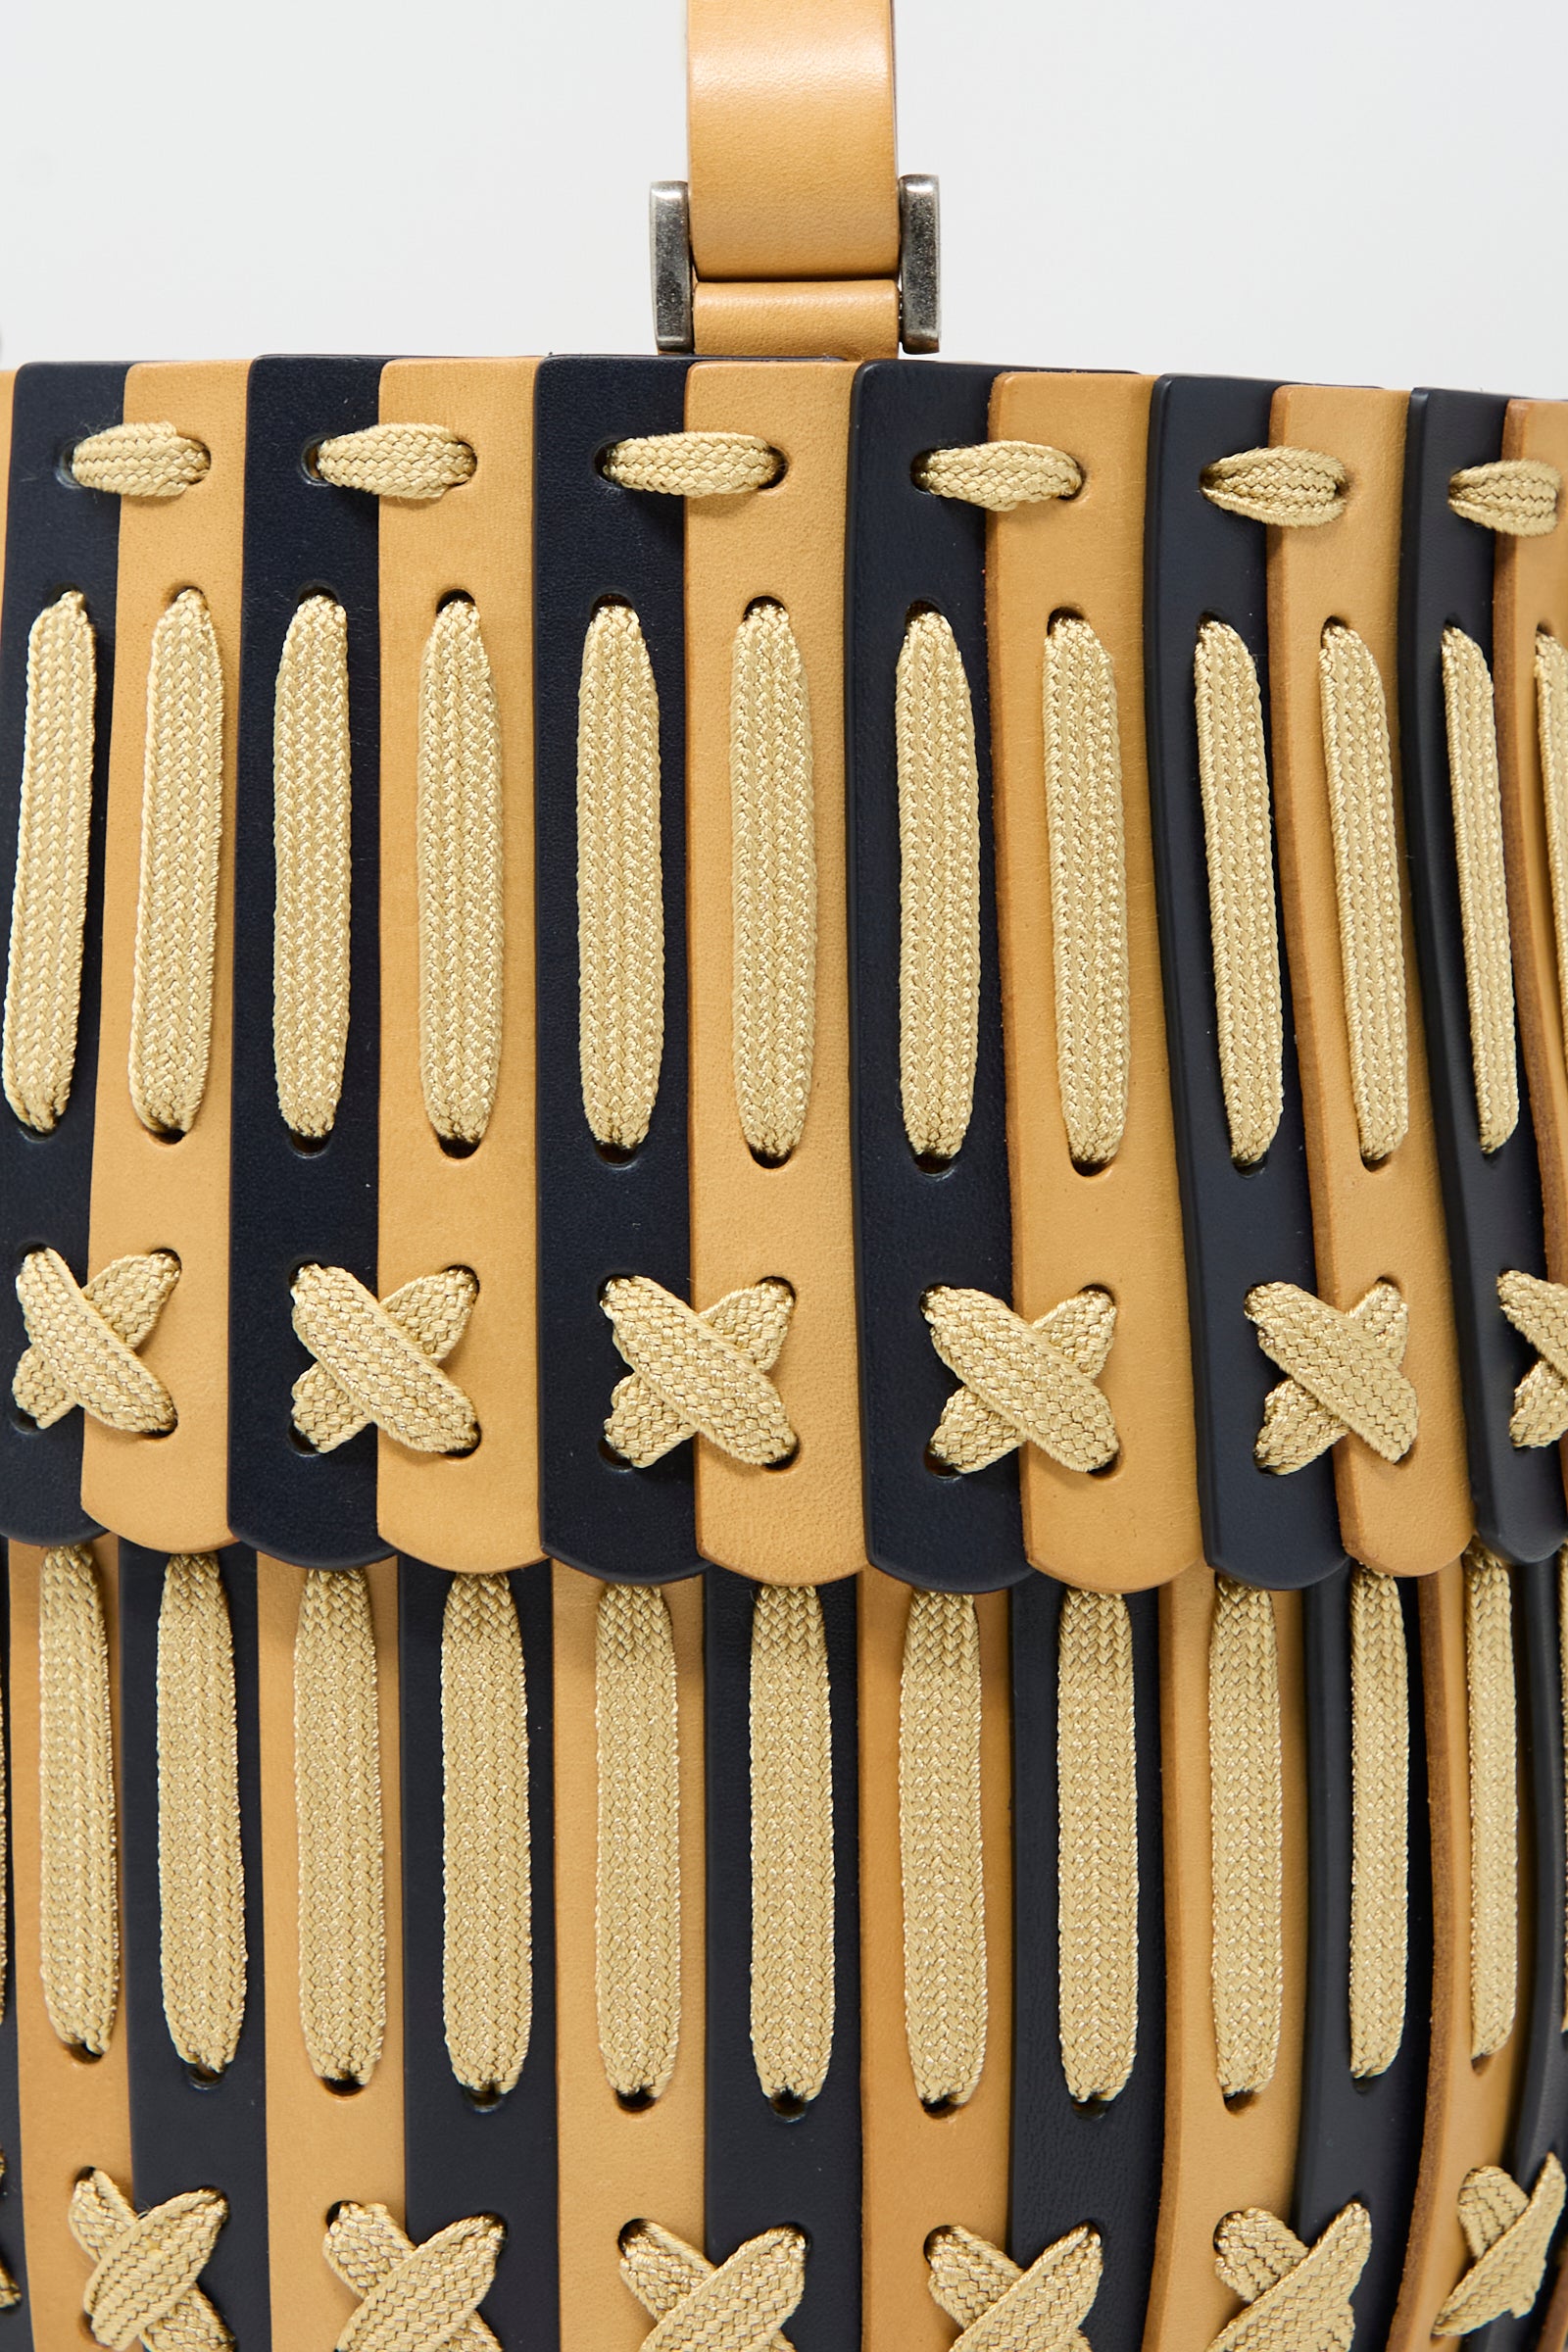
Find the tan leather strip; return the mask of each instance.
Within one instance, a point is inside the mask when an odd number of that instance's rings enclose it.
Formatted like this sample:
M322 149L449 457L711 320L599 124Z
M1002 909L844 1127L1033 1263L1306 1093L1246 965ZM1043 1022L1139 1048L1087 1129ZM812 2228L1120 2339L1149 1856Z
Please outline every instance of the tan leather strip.
M899 222L895 160L892 0L791 0L787 8L759 9L754 0L688 0L688 100L692 242L697 270L702 278L737 279L891 277L898 266Z
M801 1446L792 1462L777 1471L745 1465L697 1440L697 1537L704 1557L768 1583L793 1585L829 1582L862 1567L851 1174L843 717L843 552L851 366L831 362L780 363L699 363L688 374L687 427L758 433L785 454L788 470L773 488L687 504L688 835L691 1069L692 1304L704 1310L730 1291L779 1276L796 1292L791 1326L772 1374ZM733 641L749 607L762 597L784 606L804 662L812 738L817 906L813 1072L802 1142L780 1167L754 1160L741 1130L733 1066L733 952L730 708Z
M1560 2262L1534 2352L1561 2352L1568 2339L1568 2264Z
M1420 1595L1421 1645L1432 1858L1434 1958L1426 2119L1404 2275L1388 2352L1414 2352L1429 2341L1432 2322L1472 2259L1458 2220L1457 2192L1470 2168L1505 2162L1509 2114L1527 2040L1529 1933L1521 1935L1519 1996L1514 2032L1491 2059L1471 2063L1471 1854L1463 1567L1456 1561L1423 1584Z
M863 2335L866 2342L899 2345L906 2352L946 2352L953 2330L929 2292L924 2244L933 2229L956 2223L1001 2246L1006 2238L1011 2064L1010 1704L1007 1600L1004 1592L977 1599L982 1680L982 1822L984 1835L988 2015L985 2067L973 2098L946 2116L928 2115L916 2095L906 2041L899 1798L900 1690L910 1592L895 1580L868 1568L859 1587L859 1631L863 2224Z
M1108 1290L1116 1303L1116 1332L1100 1385L1111 1405L1121 1447L1115 1466L1097 1476L1064 1469L1032 1444L1020 1455L1026 1544L1033 1564L1075 1586L1129 1591L1163 1583L1200 1558L1185 1273L1165 1047L1145 754L1142 623L1144 491L1151 379L1142 376L1004 374L992 391L990 437L1049 444L1071 454L1087 476L1077 497L1021 507L989 520L988 612L990 626L1001 959L1009 1089L1015 1311L1031 1321L1089 1285ZM1079 1174L1070 1157L1058 1085L1042 695L1045 639L1053 616L1064 608L1085 617L1112 659L1117 686L1128 906L1131 1068L1125 1132L1114 1157L1096 1174Z
M1166 2095L1165 2167L1145 2352L1188 2352L1209 2341L1240 2308L1214 2272L1214 2230L1224 2214L1254 2205L1290 2219L1299 2104L1306 1962L1306 1781L1299 1597L1287 1593L1274 1596L1281 1709L1281 1749L1285 1843L1282 1914L1284 1969L1281 2036L1274 2078L1261 2092L1230 2109L1221 2096L1213 2017L1208 1658L1215 1579L1201 1564L1166 1588L1160 1603L1161 1723L1166 1922Z
M899 346L899 293L892 279L850 279L841 281L757 281L698 283L694 295L694 346L698 353L741 357L817 354L855 360L896 357Z
M1403 909L1409 1057L1409 1126L1403 1142L1375 1168L1362 1162L1351 1082L1321 710L1319 653L1324 627L1336 619L1360 635L1378 666L1386 696L1397 776L1397 612L1405 396L1392 391L1297 386L1276 393L1271 422L1272 441L1329 452L1348 468L1345 513L1322 527L1273 532L1268 555L1272 743L1281 879L1311 1183L1318 1295L1332 1306L1348 1311L1380 1278L1395 1281L1409 1307L1409 1333L1402 1368L1418 1393L1419 1436L1401 1462L1388 1463L1358 1441L1342 1441L1334 1449L1342 1538L1349 1553L1369 1566L1396 1574L1428 1574L1460 1552L1472 1529L1454 1333L1408 895Z
M172 420L212 454L208 472L176 498L122 501L113 715L104 867L102 1001L91 1198L90 1273L121 1255L166 1250L179 1256L181 1277L140 1353L173 1397L179 1422L168 1437L149 1439L85 1421L82 1502L89 1515L139 1545L180 1553L214 1549L226 1542L229 1125L235 763L239 686L246 363L134 366L125 379L125 421ZM149 1134L132 1106L127 1078L141 843L148 668L153 630L175 595L199 588L217 635L223 679L223 808L210 1059L201 1105L191 1130L176 1142Z
M32 2338L35 2347L74 2345L83 2339L82 2295L90 2266L70 2231L67 2217L74 2184L83 2168L97 2165L127 2185L131 2177L127 2048L122 2008L104 2057L90 2063L77 2057L57 2039L44 2007L40 1939L39 1629L40 1550L14 1544L10 1548L10 1725L16 1959L13 1975L18 2027L23 2209ZM119 1784L118 1544L107 1537L93 1545L110 1652L111 1707L116 1729L117 1795Z
M477 1449L462 1457L416 1452L379 1436L377 1505L380 1532L390 1546L450 1570L492 1571L524 1565L538 1556L534 1215L534 1073L532 569L518 555L530 547L534 360L397 362L381 373L381 421L438 420L461 434L479 458L472 479L424 504L386 499L381 505L381 1063L379 1288L382 1298L412 1278L462 1263L479 1278L479 1298L444 1369L471 1400L482 1432ZM419 663L441 601L458 592L473 599L491 670L502 731L505 951L501 1064L495 1105L479 1146L465 1157L444 1152L425 1109L419 1070L419 936L416 851Z
M704 2244L705 1976L703 1589L697 1578L662 1588L673 1626L679 1709L681 2032L673 2076L661 2097L642 2111L623 2109L609 2086L601 2054L596 2000L597 1744L595 1656L597 1608L603 1586L573 1569L554 1569L558 2074L562 2352L637 2352L647 2335L648 2318L624 2284L618 2267L617 2234L630 2220L653 2217L694 2245Z
M301 2025L293 1655L304 1571L262 1557L258 1560L260 1753L267 2056L269 2231L273 2335L278 2345L332 2345L355 2308L355 2298L330 2271L321 2252L329 2207L341 2199L385 2203L400 2225L404 2218L403 2034L397 1568L389 1559L368 1570L377 1659L386 1925L386 2025L381 2056L368 2084L348 2096L329 2090L310 2069Z
M1540 746L1536 669L1537 635L1544 628L1568 645L1568 521L1560 518L1555 531L1533 539L1499 535L1495 545L1494 686L1516 996L1543 1183L1548 1273L1554 1282L1568 1281L1568 1052L1565 1047ZM1568 472L1568 403L1516 401L1507 409L1504 457L1542 459Z

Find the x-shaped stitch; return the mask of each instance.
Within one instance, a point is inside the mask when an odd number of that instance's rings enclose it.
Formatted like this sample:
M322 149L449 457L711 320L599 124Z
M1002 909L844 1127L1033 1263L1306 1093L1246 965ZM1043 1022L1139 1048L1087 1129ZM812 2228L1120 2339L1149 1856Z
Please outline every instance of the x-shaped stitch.
M344 2201L332 2213L322 2248L329 2266L362 2301L337 2339L336 2352L501 2352L498 2340L476 2310L492 2283L506 2232L502 2222L490 2216L465 2217L416 2246L381 2204L365 2205Z
M227 2201L217 2191L203 2188L178 2194L139 2216L110 2177L98 2169L77 2180L69 2209L70 2229L79 2244L96 2262L83 2293L83 2308L96 2342L116 2352L126 2352L139 2341L151 2352L229 2352L231 2335L197 2282L228 2215Z
M1432 2331L1435 2336L1467 2334L1508 2312L1521 2319L1531 2311L1539 2295L1549 2247L1564 2203L1565 2176L1555 2155L1547 2153L1529 2198L1508 2174L1497 2167L1479 2167L1469 2172L1458 2193L1458 2214L1474 2261L1439 2313Z
M1282 1281L1256 1287L1247 1297L1244 1311L1256 1328L1260 1348L1289 1377L1269 1393L1253 1455L1261 1467L1280 1474L1295 1471L1314 1459L1346 1434L1354 1433L1386 1461L1398 1462L1414 1444L1418 1422L1417 1392L1401 1370L1408 1330L1408 1307L1395 1285L1379 1281L1346 1313L1297 1286Z
M927 2245L930 2293L961 2329L951 2352L1090 2352L1080 2329L1098 2291L1102 2267L1100 2234L1091 2227L1079 2227L1046 2248L1026 2271L992 2243L959 2226L935 2230Z
M372 1422L415 1451L464 1454L477 1444L478 1431L472 1405L462 1390L438 1368L461 1340L479 1289L470 1271L459 1266L413 1280L380 1301L345 1268L312 1263L301 1268L293 1283L294 1331L318 1361L295 1382L294 1424L318 1452L332 1450Z
M780 2332L804 2292L806 2247L803 2232L790 2227L774 2228L743 2242L721 2265L712 2265L689 2243L656 2224L644 2221L631 2226L622 2235L620 2268L626 2284L657 2323L644 2341L643 2352L794 2352L789 2339Z
M646 1467L684 1441L701 1434L736 1459L759 1466L781 1462L794 1450L797 1441L777 1390L768 1377L790 1328L795 1297L787 1283L769 1279L727 1294L700 1313L647 1276L612 1279L605 1288L601 1303L612 1326L616 1348L632 1372L614 1388L605 1433L611 1446L638 1467Z
M1117 1308L1104 1290L1086 1288L1030 1324L1000 1300L978 1290L936 1287L921 1301L937 1352L962 1384L947 1403L931 1442L930 1452L955 1471L974 1472L1030 1441L1066 1468L1088 1473L1114 1459L1119 1444L1110 1403L1096 1384L1110 1354Z
M1539 1359L1525 1374L1515 1390L1509 1434L1516 1448L1549 1446L1568 1432L1568 1289L1515 1269L1502 1273L1496 1281L1500 1304L1508 1320L1537 1351Z
M1221 2278L1248 2306L1214 2337L1208 2352L1279 2352L1280 2346L1310 2346L1313 2352L1348 2352L1355 2328L1350 2299L1371 2247L1371 2219L1363 2206L1353 2201L1339 2213L1310 2248L1271 2213L1253 2207L1227 2214L1216 2232L1216 2268Z
M134 1352L145 1343L180 1274L179 1261L167 1251L117 1258L81 1287L58 1251L44 1248L27 1254L15 1283L30 1344L18 1362L13 1384L14 1400L41 1427L49 1427L76 1405L107 1425L141 1435L172 1430L177 1416L167 1388Z

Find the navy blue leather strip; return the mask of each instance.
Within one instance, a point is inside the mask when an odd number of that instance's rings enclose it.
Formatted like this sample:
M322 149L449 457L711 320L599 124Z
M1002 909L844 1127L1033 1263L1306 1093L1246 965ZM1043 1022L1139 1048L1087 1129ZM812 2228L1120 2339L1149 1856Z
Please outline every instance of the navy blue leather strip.
M752 1913L750 1757L750 1665L755 1586L725 1570L710 1570L707 1581L706 1644L708 1898L707 2068L707 2254L714 2263L726 2259L742 2241L774 2225L795 2224L809 2234L805 2295L786 2331L799 2352L858 2352L860 2340L860 2180L857 1625L856 1579L820 1588L831 1684L835 1894L835 2023L831 2061L821 2093L797 2118L777 2114L760 2087L752 2047L750 2006Z
M1032 1573L1023 1548L1016 1455L962 1477L933 1468L925 1450L956 1382L935 1351L920 1300L934 1284L974 1287L1010 1300L1012 1266L993 846L983 511L919 490L911 475L916 458L934 447L985 441L992 368L896 361L863 367L855 382L852 417L846 618L846 744L849 808L854 1171L864 1500L868 1556L881 1569L925 1588L976 1592L1001 1588ZM979 775L981 884L979 1035L972 1116L960 1152L941 1168L921 1165L905 1132L900 1076L901 858L894 677L910 613L927 607L950 622L968 675Z
M1250 1584L1285 1591L1310 1584L1344 1564L1330 1454L1285 1478L1262 1471L1252 1457L1266 1396L1279 1377L1244 1314L1246 1296L1257 1284L1280 1279L1316 1291L1310 1201L1288 977L1282 970L1285 1000L1284 1102L1279 1128L1261 1164L1244 1172L1233 1159L1218 1057L1204 826L1199 772L1194 665L1200 628L1212 617L1240 634L1257 667L1267 726L1268 659L1264 530L1212 505L1200 486L1203 467L1220 457L1269 441L1270 382L1166 376L1155 386L1152 409L1147 540L1146 662L1151 791L1167 1034L1184 1229L1204 1554L1213 1569Z
M599 1298L612 1276L647 1273L683 1299L690 1296L685 915L684 502L622 488L600 473L597 461L616 439L682 428L686 359L566 359L544 362L536 385L535 522L536 899L538 1064L538 1281L542 1542L550 1556L613 1581L663 1583L698 1571L692 1446L680 1446L647 1470L632 1469L601 1448L612 1390L626 1371ZM608 1157L596 1144L583 1110L578 1033L576 748L584 638L597 606L622 600L638 613L659 695L664 977L663 1046L659 1089L648 1138L629 1157Z
M1538 1161L1524 1074L1519 1068L1520 1117L1511 1136L1490 1153L1480 1147L1455 852L1442 655L1444 629L1457 624L1492 658L1494 534L1453 514L1447 499L1453 471L1499 456L1506 401L1476 393L1419 390L1411 395L1407 429L1400 586L1399 734L1405 824L1433 1104L1451 1268L1476 1531L1490 1547L1513 1563L1543 1559L1568 1537L1559 1448L1517 1449L1508 1436L1513 1392L1535 1355L1500 1311L1495 1282L1506 1269L1546 1275Z
M1409 1670L1409 1891L1405 2025L1398 2052L1385 2074L1360 2080L1351 2076L1348 2002L1351 1861L1351 1711L1348 1601L1350 1570L1309 1589L1302 1599L1307 1745L1308 1942L1307 1990L1294 2224L1309 2243L1352 2197L1366 2204L1372 2223L1371 2249L1353 2299L1358 2342L1386 2343L1399 2288L1422 2143L1431 1999L1432 1917L1416 1586L1400 1586Z
M1059 2029L1057 1746L1058 1630L1064 1586L1038 1574L1012 1592L1014 1992L1012 2148L1009 2251L1024 2266L1069 2230L1091 2222L1102 2233L1105 2266L1087 2328L1097 2352L1137 2352L1142 2340L1159 2208L1164 2128L1164 1936L1157 1593L1128 1596L1134 1646L1139 1874L1137 2050L1130 2081L1114 2099L1101 2106L1078 2107L1069 2095L1063 2072Z
M0 2260L21 2291L21 2301L0 2315L0 2343L7 2352L31 2352L33 2341L26 2278L25 2245L22 2199L24 2152L21 2132L18 2023L15 1979L16 1930L8 1838L5 1869L0 1878L0 1895L6 1922L5 1965L0 1989L5 2001L0 2019L0 2149L5 2159L5 2174L0 2185ZM4 1542L0 1542L0 1704L3 1708L3 1765L7 1791L13 1787L10 1733L11 1715L9 1567Z
M80 1505L82 1415L75 1410L42 1431L15 1407L10 1383L27 1338L14 1285L23 1258L32 1248L54 1247L79 1282L86 1280L99 1008L103 848L114 666L120 499L76 486L64 463L76 440L121 419L125 366L44 365L22 368L15 382L0 640L0 918L7 942L15 873L25 716L28 633L40 612L71 588L82 594L95 639L96 692L90 858L75 1061L68 1107L48 1136L30 1130L0 1101L0 1533L41 1546L83 1540L98 1531Z
M382 360L261 358L250 368L246 448L245 555L236 826L231 1232L229 1523L235 1535L262 1552L307 1566L351 1567L384 1556L375 1527L376 1432L370 1427L326 1455L307 1448L292 1430L291 1387L312 1360L292 1330L291 1279L307 1260L342 1265L376 1289L378 1127L378 513L374 499L312 477L305 455L320 439L375 423ZM319 1147L304 1147L287 1131L278 1105L272 1045L274 876L272 769L275 682L283 642L300 601L313 592L333 596L348 613L353 814L350 1019L341 1097L333 1132Z
M157 1668L158 1629L167 1556L122 1544L120 1547L120 1753L122 1803L124 2028L127 2045L134 2202L140 2211L195 2186L215 2187L226 2197L230 2211L201 2280L239 2344L264 2352L271 2345L269 2247L257 1639L257 1572L254 1553L231 1546L219 1555L229 1611L234 1656L241 1842L245 1879L247 1984L244 2021L233 2062L218 2080L198 2081L174 2047L165 2015L161 1940Z
M444 1831L441 1691L442 1620L450 1577L420 1562L403 1560L399 1578L403 1856L405 2173L408 2230L417 2243L466 2215L494 2214L509 2232L493 2283L480 2311L505 2345L548 2352L559 2342L557 2230L571 2224L557 2213L552 1636L549 1566L543 1563L512 1574L510 1581L518 1615L526 1674L531 1870L532 2018L527 2055L516 2086L491 2106L479 2106L454 2076L445 2039L443 1862Z
M1529 2008L1520 2028L1528 2036L1506 2167L1522 2187L1531 2190L1548 2152L1568 2166L1568 2035L1564 2032L1565 1837L1562 1690L1559 1642L1558 1563L1553 1559L1519 1569L1513 1580L1519 1720L1528 1824L1530 1951L1521 1978L1529 1986ZM1537 2307L1523 2319L1505 2316L1469 2340L1486 2352L1525 2352L1539 2340L1563 2240L1560 2227Z

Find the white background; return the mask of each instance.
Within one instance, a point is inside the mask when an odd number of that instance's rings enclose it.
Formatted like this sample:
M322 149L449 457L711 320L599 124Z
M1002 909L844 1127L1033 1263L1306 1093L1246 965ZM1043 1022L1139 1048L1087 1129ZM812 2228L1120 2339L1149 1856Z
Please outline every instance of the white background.
M992 362L1235 372L1402 385L1421 381L1560 396L1568 389L1568 7L1560 0L1317 0L1311 10L1271 0L899 0L901 168L940 173L944 197L946 355ZM225 0L159 9L146 0L0 0L0 365L40 358L221 356L272 350L638 352L651 345L644 222L647 182L684 172L683 0Z

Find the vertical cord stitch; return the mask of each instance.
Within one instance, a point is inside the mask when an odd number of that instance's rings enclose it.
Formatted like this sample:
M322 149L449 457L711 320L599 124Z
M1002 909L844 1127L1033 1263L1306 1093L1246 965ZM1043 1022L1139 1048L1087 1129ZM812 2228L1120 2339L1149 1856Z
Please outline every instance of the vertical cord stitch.
M1068 1590L1061 1598L1057 1668L1058 1944L1060 2048L1069 2095L1079 2104L1113 2099L1127 2083L1136 2055L1139 1894L1135 1698L1131 1619L1121 1595Z
M1053 620L1046 639L1043 693L1049 851L1051 872L1058 1083L1071 1157L1082 1168L1100 1167L1113 1158L1123 1138L1128 1097L1131 1028L1122 783L1116 693L1112 659L1088 622L1069 613Z
M351 766L347 621L343 607L325 594L304 598L290 622L279 662L274 698L273 760L274 915L273 934L273 1053L279 1109L291 1133L318 1141L332 1130L340 1097L350 1010L351 882Z
M453 1576L444 1608L441 1666L444 1790L444 2024L453 2072L475 2098L492 2103L515 2086L526 2057L531 2033L532 1985L529 1771L525 1668L515 1605L507 1574Z
M491 668L475 606L459 596L441 606L424 649L419 679L417 776L417 851L421 1082L428 1118L443 1143L477 1146L493 1111L502 1052L504 960L502 745Z
M986 2053L988 2001L981 1781L982 1691L978 1629L974 1601L969 1595L916 1590L907 1611L901 1688L899 1772L906 2042L917 2094L928 2111L965 2105L979 2084Z
M129 1067L130 1096L139 1120L154 1133L183 1135L194 1123L205 1090L211 1042L219 872L222 825L223 682L218 640L205 600L197 589L186 589L164 612L153 633L148 675L140 871L135 942Z
M647 1137L658 1090L663 1040L664 960L658 694L652 664L638 616L628 605L610 601L596 610L585 635L579 692L577 749L577 860L579 1059L585 1115L597 1143L619 1152L633 1152Z
M760 1587L756 1593L751 1653L750 1711L753 1908L751 2016L754 2056L762 2093L785 2112L798 2112L820 2092L830 2060L835 2014L833 1805L830 1686L822 1609L814 1588Z
M1471 1862L1471 2058L1478 2061L1498 2049L1513 2031L1517 1997L1518 1857L1516 1709L1510 1586L1508 1569L1477 1542L1464 1557L1465 1643L1468 1728Z
M1209 1655L1209 1734L1212 1863L1212 1997L1219 2080L1226 2098L1261 2091L1271 2081L1278 2057L1283 1996L1283 1797L1278 1666L1273 1602L1268 1592L1216 1577Z
M50 1549L41 1561L39 1638L41 1830L40 1838L41 1965L46 2007L53 2030L64 2043L100 2057L109 2047L119 1996L118 1851L108 1643L97 1569L85 1545Z
M1 1058L5 1096L18 1118L40 1134L53 1131L69 1101L75 1057L89 856L96 680L95 638L81 594L70 589L36 616L28 635L24 747Z
M1451 625L1443 632L1442 653L1454 840L1470 1022L1473 1076L1482 1151L1494 1152L1513 1132L1519 1116L1515 1008L1508 918L1502 818L1493 682L1481 647L1461 629Z
M763 1162L779 1163L796 1148L804 1131L813 1065L817 899L812 749L808 688L800 652L784 608L766 599L750 608L733 640L730 710L733 943L733 1067L739 1116L748 1147Z
M1348 2002L1352 2076L1364 2080L1384 2072L1399 2051L1405 2016L1408 1929L1408 1673L1402 1615L1395 1579L1358 1566L1351 1570L1348 1592L1351 1709L1352 1841Z
M900 1055L904 1123L911 1151L926 1160L950 1161L962 1146L971 1114L977 1051L980 969L980 863L979 786L971 700L964 665L951 626L942 615L929 610L910 616L896 668L895 705L901 868Z
M244 2017L247 1989L244 1871L241 1844L234 1667L229 1611L219 1563L212 1554L172 1556L166 1567L158 1627L157 1665L158 1807L161 1959L165 2013L174 2047L186 2064L206 2079L220 2076L234 2057Z
M1259 681L1250 654L1237 630L1211 618L1199 631L1195 657L1195 705L1210 909L1217 1047L1233 1159L1246 1168L1260 1162L1269 1148L1282 1116L1284 1026L1269 778Z
M1568 1035L1568 648L1546 630L1537 633L1535 665L1539 748L1556 939L1558 989L1564 1031Z
M646 2106L663 2094L673 2075L681 2023L679 1737L677 1678L669 1611L662 1593L654 1588L608 1584L602 1591L596 1618L597 1825L596 1990L599 2041L607 2079L623 2105Z
M304 1579L295 1647L295 1764L299 1847L300 1987L302 2027L312 2069L327 2082L368 2082L380 2055L385 2027L385 1929L377 1676L368 1581L364 1570L309 1570Z
M1383 684L1372 653L1356 633L1337 621L1325 629L1319 650L1322 732L1330 803L1343 975L1353 1094L1362 1156L1371 1164L1388 1157L1404 1138L1409 1117L1408 1048L1399 855L1396 818L1392 750Z

